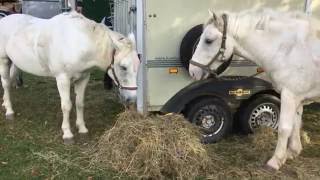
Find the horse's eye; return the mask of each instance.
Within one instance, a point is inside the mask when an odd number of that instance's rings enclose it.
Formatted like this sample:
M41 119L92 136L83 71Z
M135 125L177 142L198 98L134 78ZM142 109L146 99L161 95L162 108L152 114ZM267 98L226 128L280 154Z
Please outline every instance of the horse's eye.
M121 71L127 71L127 67L123 66L120 66Z
M209 45L212 44L213 40L209 39L205 39L205 43Z

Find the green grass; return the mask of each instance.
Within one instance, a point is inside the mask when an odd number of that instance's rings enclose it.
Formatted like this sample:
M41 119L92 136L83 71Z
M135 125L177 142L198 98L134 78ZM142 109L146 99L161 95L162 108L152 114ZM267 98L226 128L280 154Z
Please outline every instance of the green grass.
M86 102L85 119L90 132L87 141L80 140L75 128L73 130L77 144L70 146L65 146L62 141L62 133L60 129L62 119L62 115L60 107L60 100L54 79L44 78L28 75L24 75L25 87L12 90L12 95L13 107L16 113L15 122L6 122L4 118L4 111L1 112L0 123L0 179L86 179L89 177L96 179L108 179L118 175L111 171L100 170L99 168L89 168L88 157L86 153L87 149L95 144L102 133L113 125L116 115L122 110L122 106L118 103L113 93L104 90L101 77L103 77L100 72L92 77L87 89L86 98ZM75 126L75 111L73 110L71 117L71 122L73 128Z
M14 122L7 122L4 118L4 111L1 111L0 122L0 179L95 179L129 178L109 169L93 166L89 163L89 155L88 150L93 147L101 135L114 124L116 115L122 111L123 107L117 101L116 95L109 91L104 91L102 80L103 74L99 73L95 73L92 77L87 89L85 104L85 118L89 132L89 137L85 140L81 139L77 133L75 128L75 114L74 107L71 116L71 121L77 144L69 146L64 145L62 139L62 133L60 128L62 119L62 115L60 107L60 100L54 79L45 78L28 75L24 75L25 87L12 90L12 95L13 107L16 113L16 117ZM303 179L307 178L312 179L316 179L320 177L320 125L318 108L307 108L304 115L304 128L308 133L311 139L312 144L306 146L301 156L296 161L289 161L280 172L273 174L260 173L259 169L270 156L273 151L265 152L261 152L263 157L259 156L259 152L257 147L250 148L252 145L247 137L243 137L235 136L214 145L209 145L209 152L213 152L223 160L223 168L220 175L213 174L211 178L245 179L243 178L262 179L294 179L298 178ZM238 171L234 171L230 169L238 169Z

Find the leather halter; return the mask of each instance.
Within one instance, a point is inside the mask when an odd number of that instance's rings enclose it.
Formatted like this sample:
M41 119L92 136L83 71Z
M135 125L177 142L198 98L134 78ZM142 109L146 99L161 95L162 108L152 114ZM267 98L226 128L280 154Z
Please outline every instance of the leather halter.
M216 76L224 71L230 64L232 60L232 55L227 61L223 63L215 70L210 69L210 67L220 56L222 61L223 60L225 59L226 44L227 34L228 18L226 14L223 14L222 17L224 23L223 28L223 33L222 40L220 48L218 52L207 65L206 65L190 60L190 64L191 64L200 68Z
M114 80L116 84L115 84L119 89L128 90L137 90L137 87L129 87L123 86L121 85L119 80L115 72L114 65L116 50L117 49L113 49L112 55L112 59L111 63L107 68L107 73L110 69L114 78Z

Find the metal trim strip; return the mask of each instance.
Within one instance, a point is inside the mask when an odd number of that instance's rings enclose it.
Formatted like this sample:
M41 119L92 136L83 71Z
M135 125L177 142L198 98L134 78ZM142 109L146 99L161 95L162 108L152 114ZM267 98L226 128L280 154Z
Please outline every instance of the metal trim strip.
M183 67L183 64L178 60L148 60L147 63L147 67L150 68L158 68L175 67ZM250 61L246 60L232 60L230 67L234 67L253 66L257 66L256 64Z

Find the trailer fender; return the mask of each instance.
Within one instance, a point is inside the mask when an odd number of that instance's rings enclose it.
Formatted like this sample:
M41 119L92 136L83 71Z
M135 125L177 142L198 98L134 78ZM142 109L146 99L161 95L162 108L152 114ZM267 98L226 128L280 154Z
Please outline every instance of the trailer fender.
M199 98L206 97L216 97L221 99L225 101L232 109L237 109L240 105L241 101L249 99L252 96L258 93L263 91L274 90L271 83L254 77L244 78L240 80L231 80L227 78L219 79L215 79L211 78L206 80L196 81L192 83L180 91L176 94L162 107L161 112L166 113L181 113L189 103Z

